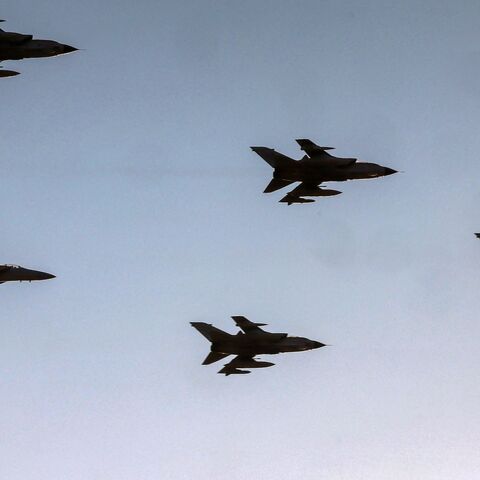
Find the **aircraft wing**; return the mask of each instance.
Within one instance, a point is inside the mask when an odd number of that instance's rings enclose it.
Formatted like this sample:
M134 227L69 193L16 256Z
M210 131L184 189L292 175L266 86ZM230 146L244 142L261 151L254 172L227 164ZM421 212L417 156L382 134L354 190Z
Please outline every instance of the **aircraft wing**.
M289 205L296 203L310 203L316 201L312 199L304 198L302 197L321 197L332 196L340 194L341 192L337 190L329 189L321 187L321 181L319 184L313 183L308 183L302 182L296 187L291 191L286 194L280 201Z
M227 376L233 374L247 374L251 372L248 370L240 370L243 368L264 368L269 367L274 365L273 363L264 361L258 361L254 359L255 355L238 355L222 368L218 373L224 374Z
M340 194L341 192L337 190L329 189L321 187L321 182L317 183L310 183L302 182L291 191L287 194L294 197L305 196L312 196L316 197L331 196Z
M335 148L333 147L318 146L315 143L308 139L297 139L296 142L300 145L301 149L307 153L308 157L306 157L306 160L314 159L316 162L320 162L326 166L329 165L341 168L351 166L358 160L354 158L341 158L330 155L326 150L332 150Z
M258 327L267 325L268 324L260 323L256 323L252 322L245 317L243 316L232 316L231 318L234 320L236 325L243 330L243 332L247 333L258 332L263 332L263 330Z
M234 374L248 374L251 372L247 370L241 370L237 367L239 367L238 362L254 362L253 354L252 356L238 356L233 359L220 370L216 373L225 374L226 376Z
M335 147L324 147L316 145L315 143L308 139L296 139L296 141L304 152L311 157L318 156L322 155L329 156L326 152L328 150L333 150Z

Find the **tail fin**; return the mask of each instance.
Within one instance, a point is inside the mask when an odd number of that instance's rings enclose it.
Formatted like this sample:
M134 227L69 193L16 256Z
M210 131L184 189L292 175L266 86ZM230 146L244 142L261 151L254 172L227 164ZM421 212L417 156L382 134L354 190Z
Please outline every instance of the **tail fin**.
M272 149L265 147L249 147L271 166L271 167L275 168L286 169L295 167L297 161Z
M202 322L191 322L191 325L196 329L206 338L212 343L213 343L228 339L231 335L213 326L213 325Z
M270 193L276 191L285 187L295 182L294 180L286 180L273 178L267 186L264 191L264 193Z

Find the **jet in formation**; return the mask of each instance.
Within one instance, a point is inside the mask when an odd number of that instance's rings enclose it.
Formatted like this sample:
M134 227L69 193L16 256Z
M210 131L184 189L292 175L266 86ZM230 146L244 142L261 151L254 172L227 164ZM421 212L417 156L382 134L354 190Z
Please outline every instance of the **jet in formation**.
M30 281L45 280L55 278L55 275L44 272L27 269L17 265L0 265L0 284L2 283L14 281Z
M261 157L274 169L273 178L264 191L264 193L270 193L296 182L302 182L279 201L290 205L294 203L310 203L316 200L303 197L319 197L337 195L341 193L337 190L322 188L321 183L331 181L342 181L358 179L367 179L385 176L397 173L396 170L373 163L358 162L356 158L339 158L327 153L335 147L323 147L317 145L309 139L297 139L296 141L306 154L301 160L295 160L278 152L273 149L265 147L251 147L251 149Z
M32 35L23 34L12 32L6 32L0 29L0 62L8 60L18 60L28 58L50 57L70 53L76 51L77 49L69 45L59 43L52 40L33 39ZM19 74L19 72L8 70L0 70L0 77L11 77ZM1 23L5 20L0 20Z
M256 355L263 354L275 354L287 352L304 351L323 347L325 344L302 337L289 337L287 333L270 333L259 328L267 324L253 322L242 316L231 317L242 331L234 335L225 332L209 324L201 322L191 322L192 326L211 342L211 351L204 360L202 364L207 365L218 361L230 355L237 355L218 372L227 376L233 374L249 374L250 370L241 370L245 368L263 368L273 366L274 363L255 360Z

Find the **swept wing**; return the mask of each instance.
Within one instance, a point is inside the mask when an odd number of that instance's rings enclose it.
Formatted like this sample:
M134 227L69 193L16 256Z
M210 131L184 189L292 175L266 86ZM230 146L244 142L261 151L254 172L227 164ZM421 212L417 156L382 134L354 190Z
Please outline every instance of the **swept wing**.
M296 141L300 146L301 150L305 151L308 156L303 159L303 161L307 161L314 160L326 166L347 167L354 164L358 159L353 158L340 158L330 155L326 150L333 150L335 147L328 147L316 145L315 143L308 139L297 139Z
M232 316L231 318L234 320L236 325L243 330L243 332L247 333L256 332L262 332L266 333L260 328L259 327L268 325L264 323L256 323L252 322L245 317L243 316Z
M312 196L316 197L337 195L341 193L340 191L336 190L323 188L319 185L308 183L302 182L291 191L287 194L294 197L307 196Z
M264 368L269 367L274 365L274 363L262 361L255 360L254 355L239 355L232 359L229 363L224 365L224 367L217 373L224 374L227 376L233 374L247 374L251 372L248 370L240 370L243 368Z

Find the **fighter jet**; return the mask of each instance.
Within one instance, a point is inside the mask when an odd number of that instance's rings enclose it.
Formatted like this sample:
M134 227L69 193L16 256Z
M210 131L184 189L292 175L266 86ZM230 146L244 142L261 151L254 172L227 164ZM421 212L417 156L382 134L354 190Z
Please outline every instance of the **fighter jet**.
M33 35L28 35L11 32L6 32L0 29L0 62L7 60L19 60L25 58L34 58L55 56L70 53L76 51L74 47L51 40L47 40L33 39ZM0 70L0 77L11 77L19 74L19 72L8 70ZM5 20L0 20L1 23Z
M14 281L29 281L29 282L33 281L50 279L55 278L55 275L39 271L27 269L17 265L0 265L0 284L2 283Z
M237 355L217 373L228 375L237 374L249 374L250 370L241 370L245 368L263 368L273 366L274 362L258 361L255 357L260 354L276 354L285 352L304 351L323 347L325 344L302 337L289 337L287 333L270 333L259 328L267 324L253 322L242 316L231 316L236 324L242 331L234 335L225 332L209 324L201 322L191 322L192 326L211 342L211 351L203 361L202 365L208 365L231 355Z
M326 151L335 149L331 147L322 147L307 139L297 139L296 141L306 154L301 160L295 160L278 152L273 149L265 147L251 147L251 149L261 157L274 169L273 178L264 191L264 193L270 193L285 187L295 182L302 182L279 201L290 205L294 203L310 203L316 200L302 198L304 197L318 197L338 195L341 191L322 188L321 183L329 181L340 181L375 178L395 174L396 170L373 163L357 162L357 158L341 158L331 155Z
M475 236L478 238L480 238L480 233L475 233Z

